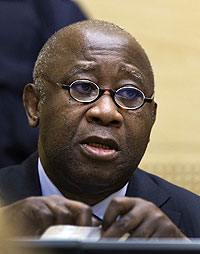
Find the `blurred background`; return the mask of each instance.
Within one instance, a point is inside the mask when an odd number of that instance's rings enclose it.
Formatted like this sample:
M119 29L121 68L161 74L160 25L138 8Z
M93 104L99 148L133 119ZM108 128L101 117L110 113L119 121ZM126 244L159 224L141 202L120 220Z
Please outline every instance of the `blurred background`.
M72 23L86 19L86 16L76 3L70 0L0 0L0 88L0 168L6 166L20 163L37 149L38 132L38 128L30 128L25 113L22 100L23 91L25 84L32 82L32 75L33 67L39 52L43 45L52 34L59 29Z
M0 129L0 167L19 162L35 150L37 145L37 129L30 128L26 120L21 98L24 85L32 80L32 68L39 50L50 35L63 26L87 18L101 19L115 23L129 32L136 38L146 51L152 64L155 76L156 91L155 98L158 104L158 111L157 118L146 154L139 166L143 169L158 175L178 185L200 194L200 118L199 110L200 106L200 77L199 73L200 61L200 0L73 0L75 1L65 0L0 0L0 25L1 29L0 38Z
M131 33L136 38L146 51L152 64L155 76L156 91L155 98L158 104L158 111L156 123L153 130L150 143L145 156L141 162L140 167L148 171L156 174L178 185L189 189L200 195L200 86L200 31L199 27L200 23L200 0L75 0L90 18L105 20L115 23Z

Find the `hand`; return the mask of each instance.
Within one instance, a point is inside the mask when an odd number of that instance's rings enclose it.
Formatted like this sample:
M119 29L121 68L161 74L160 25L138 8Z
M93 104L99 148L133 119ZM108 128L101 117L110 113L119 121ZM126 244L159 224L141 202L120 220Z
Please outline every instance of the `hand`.
M187 239L179 230L173 222L157 207L152 203L139 198L120 197L112 200L108 206L104 215L102 227L102 237L110 237L119 238L123 236L124 234L129 233L129 237L152 238L183 238ZM117 221L118 215L120 217Z
M90 207L80 202L70 200L62 197L56 196L38 197L31 197L17 202L5 207L0 208L0 228L5 230L1 231L2 237L10 236L41 235L50 225L64 224L84 226L92 226L92 211Z

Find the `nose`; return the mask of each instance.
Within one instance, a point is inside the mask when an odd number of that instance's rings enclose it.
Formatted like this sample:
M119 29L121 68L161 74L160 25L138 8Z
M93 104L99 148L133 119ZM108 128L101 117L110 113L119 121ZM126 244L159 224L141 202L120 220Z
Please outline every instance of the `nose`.
M122 124L123 122L123 118L121 114L118 110L118 108L113 101L110 95L106 93L105 95L105 93L95 102L94 102L90 109L86 112L86 115L87 121L91 123L91 122L106 126L111 126L119 128Z

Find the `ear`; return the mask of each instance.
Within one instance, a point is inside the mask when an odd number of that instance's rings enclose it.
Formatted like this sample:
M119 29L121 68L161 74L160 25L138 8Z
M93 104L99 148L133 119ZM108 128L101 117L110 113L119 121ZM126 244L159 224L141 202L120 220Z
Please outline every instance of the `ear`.
M40 96L39 92L36 88L34 84L29 83L29 84L26 85L23 92L23 101L27 117L28 117L29 124L31 127L35 127L39 125L40 104Z
M157 113L157 104L158 103L154 102L152 110L152 126L155 122Z

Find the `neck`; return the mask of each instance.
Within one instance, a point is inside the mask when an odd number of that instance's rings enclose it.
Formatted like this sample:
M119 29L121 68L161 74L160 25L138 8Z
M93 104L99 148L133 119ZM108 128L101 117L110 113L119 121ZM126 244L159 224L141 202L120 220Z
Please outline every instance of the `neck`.
M61 190L61 193L68 199L69 199L81 202L86 204L90 206L92 206L98 203L106 198L110 195L113 193L109 193L104 195L99 196L91 197L84 195L77 195L73 193L67 192L63 193Z
M49 169L50 167L47 162L47 166L41 159L41 168L43 173L42 179L47 179L47 183L46 181L47 186L50 186L53 184L52 189L50 188L50 193L53 188L55 187L61 192L63 196L69 199L78 201L89 205L92 206L98 203L119 190L125 185L127 181L122 181L118 182L118 184L110 182L105 183L101 184L97 181L95 181L84 179L84 182L82 177L76 178L72 178L69 174L66 178L63 174L58 173L63 171L62 170L58 170L59 169L55 167L51 170L44 170L44 168L48 168ZM55 168L57 169L57 174L55 174ZM52 182L48 182L48 178L50 181ZM44 187L45 183L44 181L43 185Z

